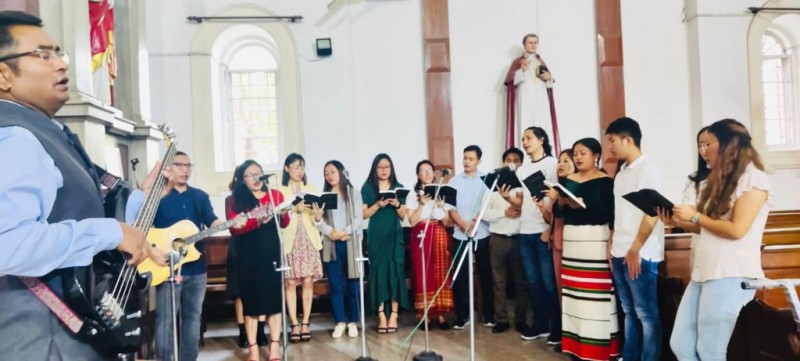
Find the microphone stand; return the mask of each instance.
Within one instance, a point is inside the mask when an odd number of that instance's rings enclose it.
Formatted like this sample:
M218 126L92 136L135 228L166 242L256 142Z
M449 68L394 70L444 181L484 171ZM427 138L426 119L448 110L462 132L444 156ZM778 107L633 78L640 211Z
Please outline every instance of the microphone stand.
M176 288L176 284L180 282L176 275L175 266L176 262L180 260L186 253L186 248L174 241L172 245L173 250L167 254L170 274L167 280L170 286L169 288L172 326L172 360L178 361L179 359L178 323L179 319L177 311Z
M475 342L474 297L473 264L473 251L469 246L474 243L477 250L477 242L474 238L489 202L490 197L486 197L486 202L482 201L481 209L475 222L475 225L468 236L468 247L462 255L453 277L451 285L455 283L459 271L464 262L465 258L467 259L468 267L469 297L470 337L470 360L475 361ZM496 187L499 179L499 173L488 190L491 195Z
M264 177L262 180L266 186L269 199L270 208L272 213L276 232L278 236L281 261L280 267L278 267L277 262L272 262L276 272L281 273L281 290L282 318L281 322L282 338L282 360L284 361L288 360L288 351L287 316L286 293L285 285L286 277L286 272L290 269L287 264L284 251L284 244L282 239L280 225L279 226L280 219L274 201L269 184L268 177ZM267 318L266 322L268 325L269 321ZM271 347L271 339L269 344Z
M361 345L362 351L361 356L356 359L356 361L378 361L368 355L366 343L366 328L365 319L364 296L364 262L368 262L368 258L363 256L362 246L362 242L358 235L358 231L355 226L356 223L354 205L354 194L355 190L349 180L348 174L344 173L345 178L347 182L349 200L348 204L349 208L348 217L350 218L351 230L351 240L355 242L356 250L355 260L358 264L359 280L359 298L361 333Z
M422 273L423 306L424 310L423 317L425 337L425 350L418 354L412 359L415 361L442 361L443 359L442 355L440 355L430 350L429 343L429 324L428 317L429 307L427 297L427 271L425 254L425 240L430 221L436 209L436 202L439 196L439 193L444 181L444 173L436 185L436 188L433 200L434 204L433 208L428 216L425 220L425 225L422 232L419 234L421 255Z

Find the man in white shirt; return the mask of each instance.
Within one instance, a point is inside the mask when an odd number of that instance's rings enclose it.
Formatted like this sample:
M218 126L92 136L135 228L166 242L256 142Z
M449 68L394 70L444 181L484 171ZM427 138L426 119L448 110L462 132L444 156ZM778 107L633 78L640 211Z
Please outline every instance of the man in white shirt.
M517 236L519 232L521 209L513 206L503 198L499 192L494 192L491 196L484 218L489 222L490 238L490 251L495 302L495 319L497 323L492 329L492 333L501 333L510 328L509 318L506 306L506 285L510 269L516 291L515 296L516 301L514 316L516 329L521 333L528 329L527 316L529 299L527 282L523 270L519 250L519 240ZM503 167L512 164L518 169L522 163L523 152L514 146L503 152ZM504 192L510 190L507 185L503 187Z
M616 120L609 125L605 133L609 141L611 154L623 163L615 178L614 187L615 209L615 219L614 230L609 241L609 254L615 287L625 314L625 336L622 356L623 360L656 360L660 359L661 337L661 329L657 298L657 286L658 264L664 258L664 225L655 217L650 217L621 196L643 189L653 189L663 194L663 175L659 168L642 152L640 146L642 135L639 125L635 120L624 117Z

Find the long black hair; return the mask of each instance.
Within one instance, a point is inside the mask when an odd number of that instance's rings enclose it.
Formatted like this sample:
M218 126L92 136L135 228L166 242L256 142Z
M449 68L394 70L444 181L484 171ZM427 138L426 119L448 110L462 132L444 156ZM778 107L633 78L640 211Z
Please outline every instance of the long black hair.
M376 155L372 163L368 177L366 181L365 180L365 185L368 184L372 187L376 195L380 192L379 187L379 180L377 176L377 169L378 165L381 160L386 159L390 163L390 167L391 173L389 177L390 184L393 186L398 184L395 170L393 162L389 155L385 153L381 153Z
M248 211L260 205L260 201L254 196L252 192L247 186L244 176L245 171L252 165L256 165L261 169L261 165L254 160L247 160L237 167L234 173L234 184L232 192L233 198L233 211L237 213ZM262 186L261 190L266 192L267 190L266 184L262 182Z
M688 176L689 180L694 183L694 186L696 194L699 194L699 189L700 183L704 181L707 178L711 171L708 166L708 164L704 158L699 153L699 143L698 145L698 151L697 170L693 173ZM696 140L698 144L700 135L708 130L710 126L703 126L697 134Z
M286 170L290 165L297 161L300 161L300 163L304 168L305 164L305 160L301 154L295 153L290 153L285 160L284 165L282 177L282 186L288 186L289 184L290 178L289 174ZM303 185L307 184L307 176L304 171L304 174L302 179Z
M543 128L534 126L531 126L524 131L531 130L536 138L542 141L542 144L545 156L552 156L552 147L549 140L549 136Z
M345 201L345 202L349 202L349 194L347 184L347 179L344 175L345 167L340 161L336 160L330 160L324 165L323 170L329 165L333 165L337 169L339 176L339 186L338 184L339 192ZM332 186L328 183L326 179L322 179L324 180L323 192L328 192L332 191Z
M417 192L423 189L423 186L420 179L419 178L419 173L421 166L426 164L430 166L432 169L432 171L435 171L435 167L433 163L429 160L425 159L417 163L416 168L415 174L417 175L417 181L414 187L414 191Z

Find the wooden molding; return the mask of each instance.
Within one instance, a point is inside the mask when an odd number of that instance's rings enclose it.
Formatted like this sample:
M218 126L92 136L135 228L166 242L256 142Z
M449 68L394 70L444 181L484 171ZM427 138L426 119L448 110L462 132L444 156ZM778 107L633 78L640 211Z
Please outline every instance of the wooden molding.
M422 28L424 59L424 65L427 129L428 158L432 161L437 168L454 169L454 141L453 136L451 95L448 2L447 0L422 0Z
M608 149L608 144L604 134L606 127L614 120L625 115L625 99L623 71L623 46L621 26L621 15L620 0L595 0L597 36L599 98L601 139L604 149ZM616 172L617 160L605 152L602 166L612 175Z

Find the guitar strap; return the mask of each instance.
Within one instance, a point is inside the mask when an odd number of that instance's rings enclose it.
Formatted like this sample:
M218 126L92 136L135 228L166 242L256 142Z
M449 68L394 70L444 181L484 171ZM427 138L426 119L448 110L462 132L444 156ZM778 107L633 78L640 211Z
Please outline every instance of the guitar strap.
M23 284L30 289L33 294L48 307L57 318L71 331L77 335L83 326L84 321L73 312L48 286L37 278L33 277L18 277Z
M47 284L35 277L17 277L44 305L48 307L55 316L74 334L78 334L85 322L79 317L63 302L61 298L52 291ZM99 183L107 187L109 191L114 189L119 183L121 179L109 173L104 169L93 163Z

